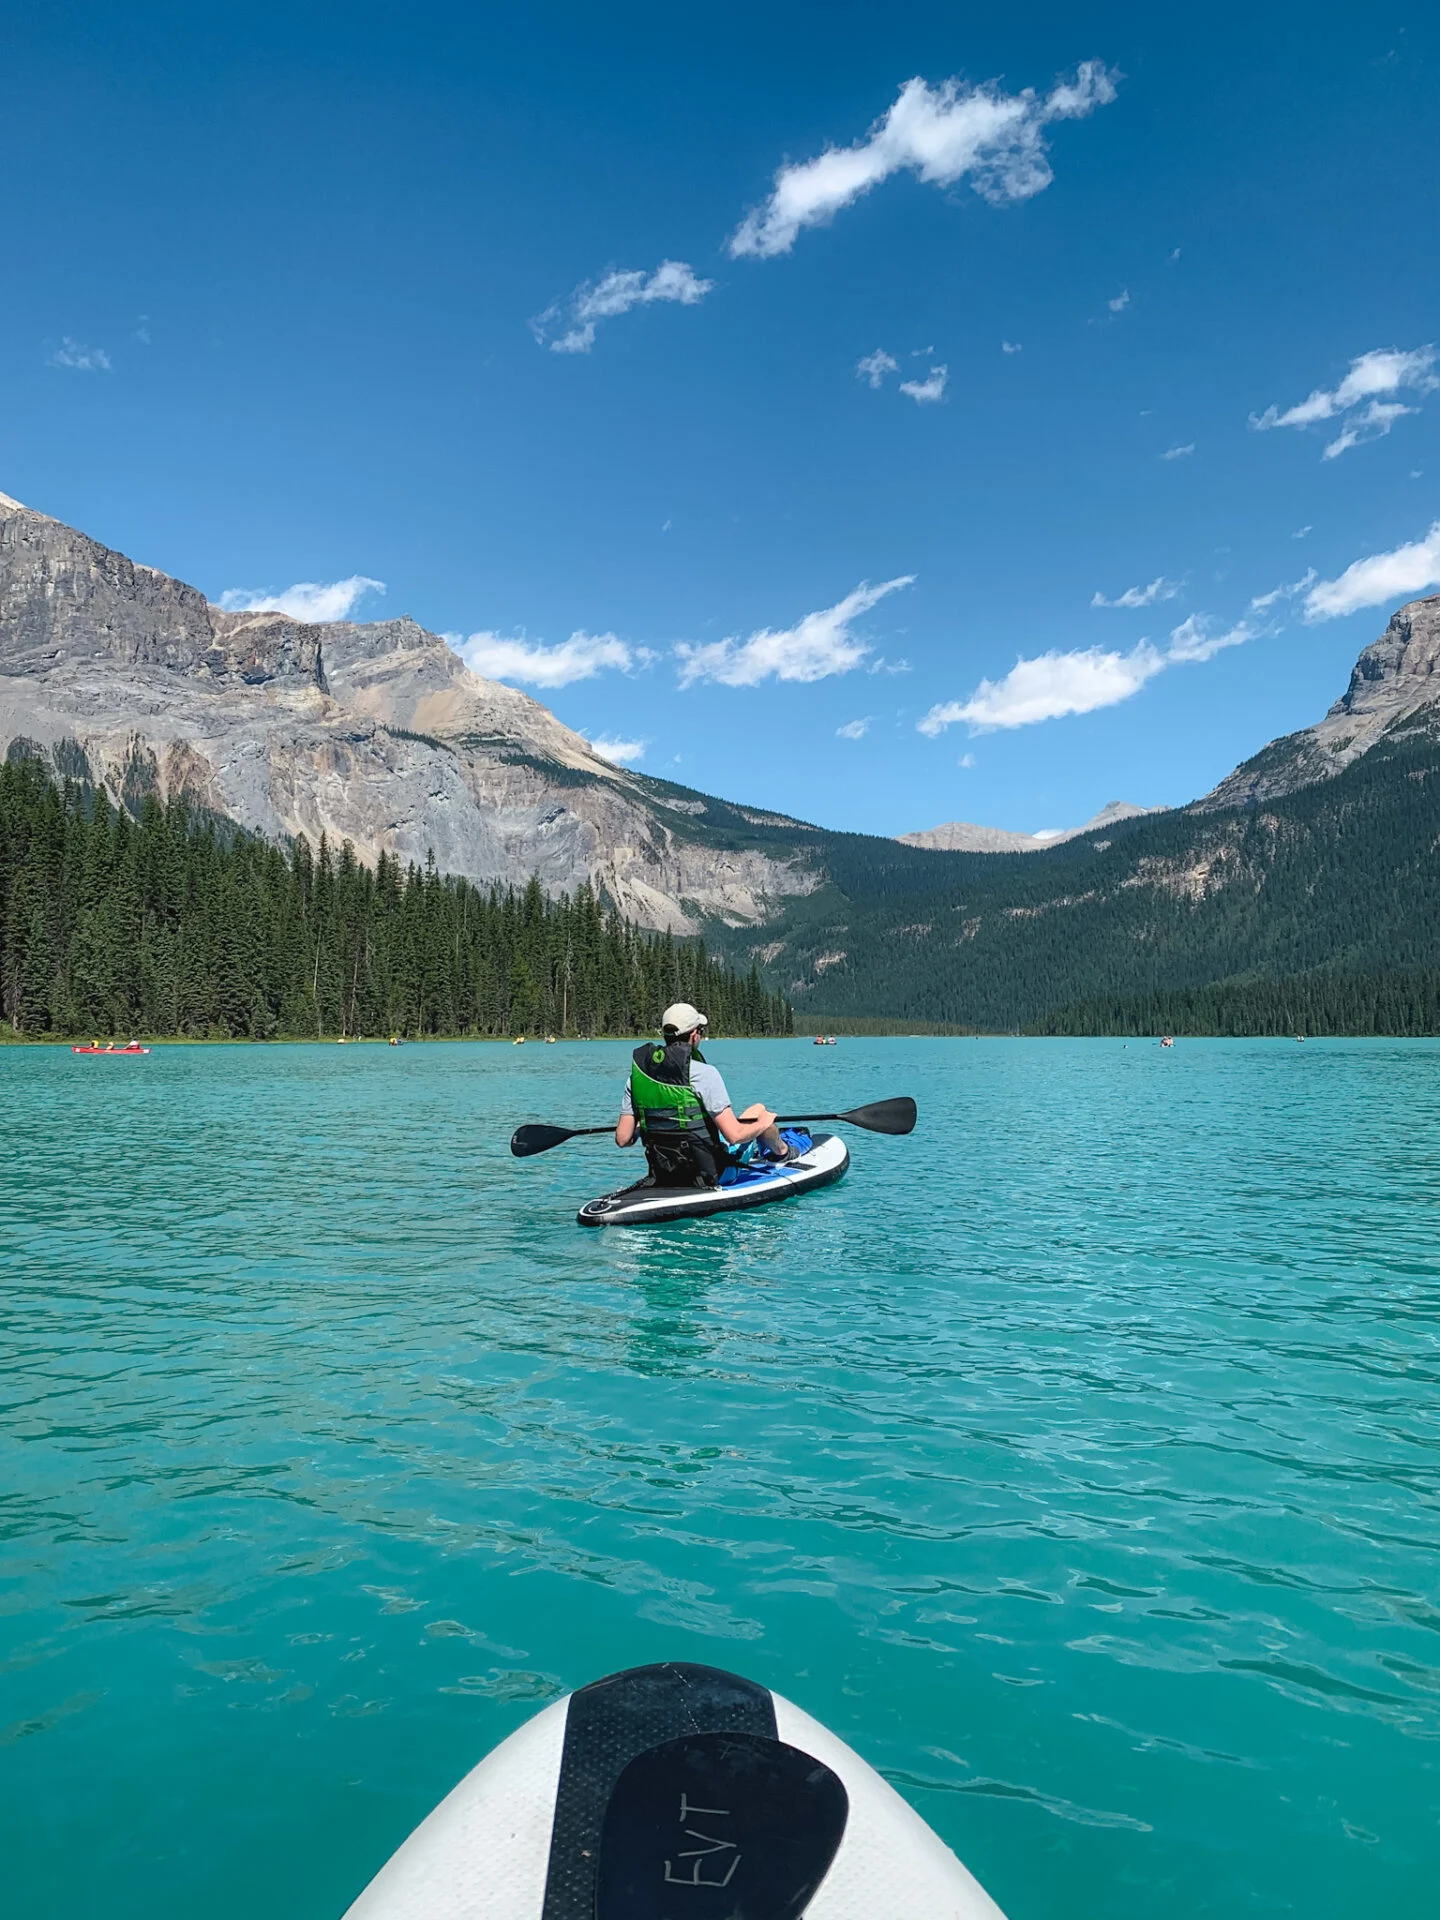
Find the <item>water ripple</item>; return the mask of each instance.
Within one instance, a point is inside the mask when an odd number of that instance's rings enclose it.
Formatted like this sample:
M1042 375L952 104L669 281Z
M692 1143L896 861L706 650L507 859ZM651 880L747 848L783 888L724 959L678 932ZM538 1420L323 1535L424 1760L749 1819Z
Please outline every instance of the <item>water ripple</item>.
M335 1913L407 1828L489 1744L563 1689L621 1665L673 1655L741 1667L815 1710L888 1772L1018 1920L1107 1920L1286 1907L1317 1919L1428 1914L1437 1800L1440 1495L1440 1270L1432 1227L1440 1191L1440 1048L1382 1043L1196 1045L850 1042L818 1062L803 1045L724 1047L736 1089L828 1105L914 1091L923 1127L905 1143L860 1138L848 1182L797 1207L631 1235L574 1230L573 1207L614 1175L614 1154L579 1144L520 1166L504 1150L518 1119L603 1114L627 1049L562 1045L522 1061L502 1048L164 1048L103 1085L68 1053L0 1048L4 1374L0 1381L0 1742L11 1765L0 1821L22 1916Z

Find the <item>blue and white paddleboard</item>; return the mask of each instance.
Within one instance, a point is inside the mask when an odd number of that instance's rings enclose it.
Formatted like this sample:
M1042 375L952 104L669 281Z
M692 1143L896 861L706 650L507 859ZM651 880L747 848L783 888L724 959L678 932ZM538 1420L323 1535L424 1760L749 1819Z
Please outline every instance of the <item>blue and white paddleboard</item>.
M802 1920L1004 1920L999 1909L914 1810L851 1749L795 1705L751 1681L705 1666L669 1663L634 1669L597 1681L544 1709L476 1766L417 1828L349 1909L345 1920Z
M814 1133L810 1148L794 1161L764 1162L745 1168L736 1184L710 1188L661 1187L642 1183L592 1200L579 1210L576 1220L585 1226L646 1225L735 1211L790 1198L840 1179L849 1166L849 1153L844 1141L834 1134Z

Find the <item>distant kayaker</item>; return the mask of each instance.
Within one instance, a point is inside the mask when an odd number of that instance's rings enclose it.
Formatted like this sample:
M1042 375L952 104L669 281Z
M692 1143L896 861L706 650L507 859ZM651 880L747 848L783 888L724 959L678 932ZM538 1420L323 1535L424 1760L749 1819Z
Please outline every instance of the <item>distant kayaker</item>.
M615 1133L616 1146L629 1147L639 1138L644 1146L651 1176L657 1184L669 1186L715 1186L728 1169L749 1160L759 1150L780 1161L797 1156L794 1147L781 1138L774 1112L758 1102L737 1118L720 1072L704 1060L698 1048L708 1026L708 1018L688 1003L677 1003L664 1010L661 1041L636 1047Z

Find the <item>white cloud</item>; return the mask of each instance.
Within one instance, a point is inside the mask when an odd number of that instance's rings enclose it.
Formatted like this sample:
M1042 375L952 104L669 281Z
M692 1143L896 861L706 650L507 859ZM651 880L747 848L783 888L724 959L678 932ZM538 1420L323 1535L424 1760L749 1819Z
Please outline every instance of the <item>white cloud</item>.
M1022 344L1006 340L1002 340L1001 349L1004 354L1009 355L1020 353L1023 349Z
M1293 533L1291 537L1296 540L1304 540L1313 529L1313 524L1308 524Z
M1042 99L1031 88L1011 96L986 86L965 89L953 78L934 88L918 77L904 83L894 104L863 141L846 148L828 148L816 159L780 167L769 199L745 219L728 244L731 256L768 258L790 251L802 229L823 223L895 173L910 169L924 182L948 188L969 175L973 189L996 206L1026 199L1043 190L1053 178L1043 139L1044 129L1053 121L1083 117L1116 98L1115 79L1102 63L1091 61Z
M1032 659L1022 659L999 681L982 680L970 700L939 703L918 722L918 731L933 737L955 723L967 723L975 733L1021 727L1064 716L1090 712L1124 702L1171 665L1205 662L1221 651L1254 638L1259 630L1244 619L1222 633L1211 633L1209 617L1197 613L1172 630L1168 647L1163 651L1145 638L1126 653L1095 648L1048 652Z
M1173 599L1180 592L1180 583L1158 577L1145 586L1130 586L1114 599L1108 599L1098 590L1094 593L1091 603L1092 607L1107 608L1144 608L1156 603Z
M1335 458L1351 447L1387 435L1396 419L1421 411L1397 402L1383 402L1375 400L1352 418L1335 440L1327 444L1321 458L1328 460Z
M1182 255L1182 247L1176 246L1170 253L1168 257L1171 262L1178 262Z
M899 390L920 404L934 403L939 401L943 396L948 379L948 367L943 364L931 367L928 377L922 382L913 380L901 382Z
M1110 299L1107 303L1109 310L1113 313L1120 313L1129 306L1131 297L1127 288L1117 296Z
M538 342L558 353L588 353L594 342L599 321L625 314L636 306L659 301L695 305L715 286L713 281L699 279L687 263L666 260L649 275L642 270L613 270L596 283L581 283L567 301L549 308L531 324ZM551 327L561 324L567 329L556 338L549 338Z
M976 731L1015 728L1066 715L1093 711L1126 700L1166 665L1165 656L1145 640L1126 654L1094 648L1065 652L1053 650L1031 660L1022 659L999 681L982 680L970 700L937 704L917 723L920 732L933 737L954 723L967 723Z
M1310 589L1303 605L1307 623L1331 619L1396 598L1419 595L1440 584L1440 520L1436 521L1421 540L1354 562L1337 579L1321 582Z
M1187 457L1194 452L1196 442L1174 445L1162 453L1159 457L1166 461L1172 461Z
M1243 619L1223 633L1213 634L1208 631L1210 623L1206 615L1191 615L1171 632L1171 643L1165 657L1166 663L1195 663L1207 661L1225 649L1245 643L1256 636L1257 629Z
M1267 610L1281 601L1291 598L1307 590L1316 578L1316 571L1312 566L1298 581L1280 585L1265 593L1253 597L1249 603L1250 611Z
M599 756L613 763L622 765L640 761L643 757L649 742L642 740L627 740L604 737L597 737L590 740L590 745Z
M973 768L976 764L976 757L972 752L968 752L961 756L957 764L962 769L968 770Z
M879 389L885 375L898 370L898 361L885 350L877 348L875 352L857 362L855 370L857 377L867 380L872 389Z
M218 603L222 610L229 612L280 612L305 623L320 624L346 620L361 600L369 593L385 594L385 583L368 577L356 575L333 583L300 582L282 591L230 589L221 593Z
M64 336L60 346L47 355L47 364L53 367L85 371L110 370L111 364L108 352L103 348L87 346L69 336Z
M589 679L606 669L629 671L646 664L654 657L647 650L633 647L612 633L593 635L581 630L572 634L568 640L548 646L483 630L455 643L455 649L470 668L485 678L513 680L552 689Z
M844 724L836 729L836 737L845 740L858 741L866 735L871 724L870 717L864 717Z
M809 614L788 630L759 630L743 641L733 637L709 644L679 644L675 650L681 661L680 684L683 688L704 680L735 687L750 687L772 677L782 681L807 683L860 666L872 649L854 634L851 623L892 592L911 584L915 576L901 576L873 587L864 583L831 608Z
M1348 372L1334 390L1314 389L1305 400L1283 411L1272 404L1262 415L1250 415L1250 426L1260 432L1283 426L1301 428L1338 417L1358 408L1337 438L1326 445L1322 458L1332 459L1357 444L1385 436L1398 418L1418 410L1380 397L1406 389L1423 393L1433 391L1440 383L1435 374L1436 347L1427 345L1412 350L1374 349L1353 359Z

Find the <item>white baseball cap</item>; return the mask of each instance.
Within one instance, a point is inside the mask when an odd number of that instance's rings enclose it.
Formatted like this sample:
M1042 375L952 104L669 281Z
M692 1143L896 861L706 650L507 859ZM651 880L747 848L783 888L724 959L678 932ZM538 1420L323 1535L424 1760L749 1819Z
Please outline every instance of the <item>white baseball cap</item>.
M689 1003L681 1002L669 1006L662 1015L662 1029L686 1034L698 1028L708 1027L708 1018Z

